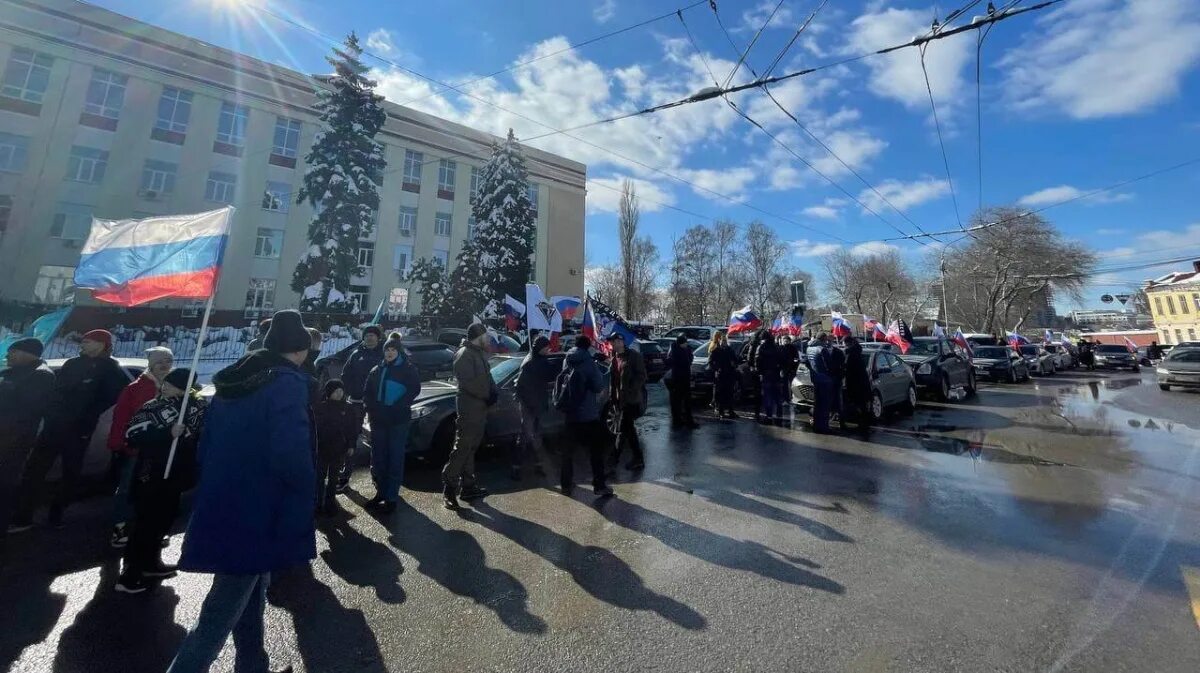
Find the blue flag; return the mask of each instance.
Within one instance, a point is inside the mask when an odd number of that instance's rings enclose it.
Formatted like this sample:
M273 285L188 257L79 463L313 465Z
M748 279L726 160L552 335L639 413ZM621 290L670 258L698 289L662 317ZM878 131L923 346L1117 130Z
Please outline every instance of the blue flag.
M5 357L10 345L19 339L31 336L40 340L44 346L48 346L66 320L72 309L71 307L65 307L39 317L32 324L28 335L10 334L0 341L0 359Z

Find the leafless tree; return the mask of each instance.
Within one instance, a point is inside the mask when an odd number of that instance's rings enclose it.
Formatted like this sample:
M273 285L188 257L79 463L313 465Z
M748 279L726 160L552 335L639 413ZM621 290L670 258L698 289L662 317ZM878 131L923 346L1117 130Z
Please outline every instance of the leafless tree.
M771 292L783 271L783 263L789 253L789 249L775 231L759 221L754 221L747 227L744 246L746 253L750 278L750 303L760 311L767 311Z
M826 273L827 286L833 295L834 300L842 304L850 311L867 314L885 323L919 301L918 285L905 266L898 252L889 251L866 255L855 255L843 248L824 257L822 262Z
M686 230L682 236L674 241L672 252L670 292L672 304L673 322L706 324L713 320L712 294L716 278L715 238L711 229L703 225L697 225Z
M634 240L629 264L633 281L631 294L625 297L626 317L631 319L644 320L650 310L660 278L660 259L658 248L649 237L642 236Z
M618 305L622 297L622 282L620 269L615 265L609 265L585 268L585 284L587 293L596 299L610 306Z
M640 213L640 209L634 185L631 180L625 179L622 184L619 206L618 221L618 232L621 256L622 295L624 301L622 307L625 315L630 316L634 314L636 306L633 304L636 298L635 273L635 245Z

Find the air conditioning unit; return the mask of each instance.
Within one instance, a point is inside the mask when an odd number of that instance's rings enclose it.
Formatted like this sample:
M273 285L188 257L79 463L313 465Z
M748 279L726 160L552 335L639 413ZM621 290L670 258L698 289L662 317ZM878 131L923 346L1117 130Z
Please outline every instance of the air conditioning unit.
M146 200L154 201L159 199L159 192L155 190L148 189L140 190L140 195Z

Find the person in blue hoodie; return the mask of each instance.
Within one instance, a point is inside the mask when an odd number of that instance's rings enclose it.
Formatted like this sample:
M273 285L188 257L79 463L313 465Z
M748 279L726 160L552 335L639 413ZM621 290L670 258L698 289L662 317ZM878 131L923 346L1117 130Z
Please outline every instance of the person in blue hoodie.
M235 671L267 671L270 665L264 646L264 616L267 588L272 573L311 561L316 556L314 508L316 481L314 461L315 443L310 406L310 378L301 369L312 342L298 311L277 311L263 341L264 349L250 353L213 377L216 392L200 435L198 457L200 476L178 566L179 570L215 575L197 622L183 642L167 673L198 673L210 670L231 632L236 650Z
M580 335L564 360L563 371L564 376L560 376L560 384L571 389L568 395L571 403L559 407L566 416L566 436L569 443L563 448L560 472L562 493L570 495L574 487L574 447L583 445L588 449L592 472L594 493L598 496L611 496L613 491L606 483L604 459L608 444L605 440L609 435L601 419L599 396L607 384L591 352L591 341L586 335ZM562 398L558 390L561 385L556 382L556 398Z
M370 371L366 383L364 399L370 421L372 450L371 471L378 492L368 504L384 515L392 513L396 508L404 476L405 456L411 418L411 407L421 389L419 371L409 358L398 336L393 336L384 345L382 362Z

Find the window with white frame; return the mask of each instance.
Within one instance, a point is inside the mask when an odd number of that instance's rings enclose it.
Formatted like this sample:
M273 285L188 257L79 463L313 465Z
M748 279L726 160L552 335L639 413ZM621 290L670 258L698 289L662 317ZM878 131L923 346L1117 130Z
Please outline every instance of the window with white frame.
M215 171L210 171L207 178L205 190L205 201L229 204L233 202L235 195L237 175Z
M440 197L445 198L453 199L455 189L456 173L456 162L452 160L442 159L439 163L438 191Z
M165 86L159 100L157 116L155 127L162 130L179 133L186 133L190 119L190 114L193 97L192 92Z
M538 214L538 200L540 191L540 187L538 184L530 182L527 188L527 195L530 201L532 210L535 216Z
M411 271L413 256L413 246L409 245L396 245L393 249L393 269L398 272L400 277L406 277Z
M47 89L53 61L51 56L35 52L25 48L13 48L4 72L3 83L0 87L0 95L40 104Z
M247 309L270 310L274 308L274 303L276 283L276 279L260 278L251 278L249 284L246 296L246 302L245 306Z
M398 229L400 237L412 237L415 232L418 212L416 208L402 206L399 212Z
M39 267L39 273L34 285L33 298L35 302L50 305L61 305L73 296L74 292L73 279L76 268L67 266L52 266L44 265Z
M375 244L372 242L360 241L357 250L357 262L359 266L363 268L364 272L370 270L373 266L375 250Z
M476 231L477 226L475 217L473 215L468 217L467 224L467 240L471 241L475 239Z
M219 116L217 136L217 141L237 147L243 147L245 140L245 134L249 113L249 108L243 105L238 105L227 101L222 103Z
M256 258L273 259L278 259L282 248L284 231L279 229L261 228L257 229L255 248L254 254Z
M13 172L18 173L23 172L26 166L28 153L29 137L0 131L0 171Z
M369 294L370 290L369 286L357 285L350 285L347 295L347 300L350 305L353 312L364 312L369 305Z
M469 200L473 204L478 194L481 181L481 170L477 167L471 166Z
M0 238L7 231L11 218L11 214L13 202L13 197L10 195L0 195Z
M436 213L434 224L434 232L436 236L447 237L451 237L452 225L452 217L450 213Z
M440 264L443 269L449 269L448 259L449 257L449 250L438 250L436 249L432 251L432 260Z
M113 119L117 119L122 108L128 77L114 72L94 68L86 96L84 109L87 113Z
M1171 330L1163 330L1163 343L1167 344L1171 343Z
M144 162L140 191L142 195L149 197L173 193L178 167L175 163L149 159Z
M293 158L297 156L300 135L302 123L298 120L282 117L277 117L274 136L273 149L273 154L284 157Z
M96 184L102 182L106 170L109 153L105 150L81 146L72 146L68 162L68 169L66 179L73 181Z
M423 162L423 153L410 150L406 150L403 167L403 184L405 188L414 187L418 192L421 181L421 170Z
M272 181L268 181L264 193L262 205L262 209L274 212L287 213L289 209L290 199L292 189L290 183Z
M92 217L92 207L84 205L67 203L58 203L52 219L49 234L51 238L81 242L85 240L90 232Z

